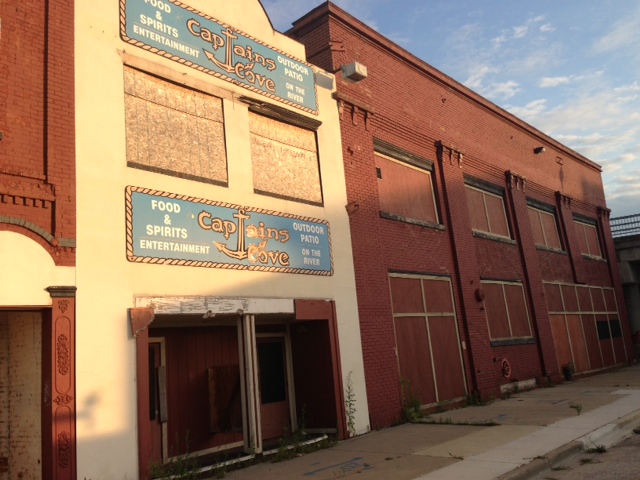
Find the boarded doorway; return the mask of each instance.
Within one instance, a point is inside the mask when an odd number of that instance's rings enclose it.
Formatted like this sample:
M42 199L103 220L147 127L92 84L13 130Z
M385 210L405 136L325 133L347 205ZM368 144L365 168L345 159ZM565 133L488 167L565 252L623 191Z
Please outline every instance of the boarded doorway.
M391 274L390 281L398 362L404 397L417 397L423 406L464 398L466 391L466 385L462 360L461 347L454 305L450 279L446 277L425 277L413 275Z
M291 413L289 397L289 388L287 350L284 336L258 337L257 345L260 397L260 407L262 435L263 441L284 436L286 432L291 431Z

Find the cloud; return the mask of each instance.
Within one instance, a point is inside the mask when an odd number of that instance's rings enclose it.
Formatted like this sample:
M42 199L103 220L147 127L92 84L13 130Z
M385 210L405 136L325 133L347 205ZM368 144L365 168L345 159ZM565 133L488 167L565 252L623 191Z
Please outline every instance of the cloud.
M530 102L523 107L509 106L505 107L509 112L518 117L526 121L529 121L529 119L535 119L546 110L547 99L539 99Z
M596 53L609 53L614 51L627 50L636 50L633 48L628 48L632 45L640 46L640 8L633 12L631 12L622 20L615 23L610 31L605 35L597 40L594 44L593 48Z
M523 38L527 33L529 29L530 28L526 25L521 25L523 26L519 26L513 27L513 38L516 39Z
M462 82L468 87L474 89L481 89L483 79L488 75L495 72L495 69L487 65L482 64L474 66L465 82Z
M549 23L548 23L539 27L540 32L547 33L553 32L557 29L554 27Z
M521 91L521 89L518 82L512 81L506 81L508 82L494 83L490 84L489 88L484 88L482 94L491 100L496 99L500 99L505 100L511 98Z
M538 86L541 88L547 88L554 87L565 84L569 84L571 81L571 76L564 76L562 77L543 77L540 81Z

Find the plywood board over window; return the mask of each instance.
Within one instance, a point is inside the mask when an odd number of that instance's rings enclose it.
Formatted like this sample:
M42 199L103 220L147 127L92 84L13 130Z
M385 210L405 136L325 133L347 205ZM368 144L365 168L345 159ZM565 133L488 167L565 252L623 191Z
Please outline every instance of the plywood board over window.
M627 354L622 336L617 305L613 288L544 282L544 287L559 368L569 365L573 366L576 372L584 372L608 367L627 360Z
M574 220L577 235L581 253L587 256L599 258L602 258L602 255L597 231L595 221L592 223L584 221Z
M410 221L414 220L437 224L438 220L432 183L431 173L423 168L416 167L376 152L375 163L378 180L378 189L381 212L400 220Z
M555 211L546 211L530 206L529 205L528 210L535 243L542 246L552 249L559 250L562 248L556 222Z
M128 166L189 179L223 185L227 184L227 162L224 132L223 108L221 99L204 93L171 83L132 68L124 67L125 114L127 151L127 162Z
M323 204L318 158L316 135L314 131L290 124L249 111L249 122L253 179L255 192L292 200L318 205Z
M485 312L493 346L502 342L499 341L508 341L505 343L532 343L532 331L523 287L520 282L510 282L487 280L482 280L482 286L485 296L484 300Z
M489 233L500 237L511 238L506 214L503 197L497 194L486 191L471 185L466 185L466 194L472 229L475 231Z

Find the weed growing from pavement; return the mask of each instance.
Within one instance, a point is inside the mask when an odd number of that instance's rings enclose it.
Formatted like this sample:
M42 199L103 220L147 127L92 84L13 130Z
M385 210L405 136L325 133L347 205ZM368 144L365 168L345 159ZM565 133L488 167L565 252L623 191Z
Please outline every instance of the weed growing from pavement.
M355 436L356 432L355 429L355 425L356 403L355 394L351 377L352 372L350 371L346 378L345 401L345 407L347 423L347 428L350 436Z
M569 406L570 408L575 409L579 416L583 408L582 404L578 403L570 403Z
M607 448L603 445L594 445L594 446L585 450L588 453L596 453L600 454L605 453L607 452Z
M423 418L424 415L422 409L421 402L416 393L412 390L410 381L406 379L401 379L401 390L403 399L402 414L402 418L405 423L410 423L415 422Z

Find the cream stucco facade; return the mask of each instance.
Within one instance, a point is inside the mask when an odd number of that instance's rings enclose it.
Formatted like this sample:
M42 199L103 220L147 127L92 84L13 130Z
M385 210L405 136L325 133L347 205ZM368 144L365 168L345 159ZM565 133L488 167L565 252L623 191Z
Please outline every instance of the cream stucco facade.
M335 302L335 317L340 348L337 369L343 392L349 377L356 403L355 412L350 412L354 433L365 433L369 427L348 218L337 104L330 89L317 84L318 115L296 108L123 41L119 34L120 3L116 2L81 2L76 3L76 81L77 215L76 382L78 478L133 479L139 476L138 388L136 344L127 309L143 306L159 307L149 298L159 298L178 309L183 301L236 298L266 305L266 312L290 314L294 311L269 311L270 305L302 299ZM248 207L329 222L333 274L321 275L131 262L127 255L127 235L125 189L130 186ZM221 99L226 157L227 182L200 182L189 177L128 166L125 91L125 70L129 68L156 77L174 86ZM282 196L254 193L249 123L251 102L247 97L322 123L315 128L322 202L300 202ZM250 34L270 47L302 60L305 56L303 46L274 31L259 1L213 2L190 0L189 7ZM246 310L236 324L247 327L244 318L257 313ZM208 311L196 308L191 312L201 319ZM322 73L325 85L330 74ZM250 392L244 392L246 404Z

